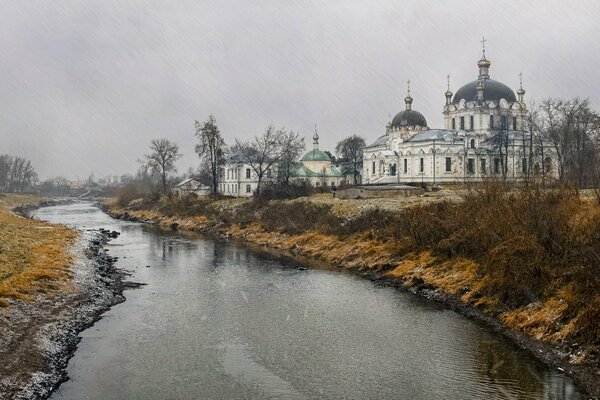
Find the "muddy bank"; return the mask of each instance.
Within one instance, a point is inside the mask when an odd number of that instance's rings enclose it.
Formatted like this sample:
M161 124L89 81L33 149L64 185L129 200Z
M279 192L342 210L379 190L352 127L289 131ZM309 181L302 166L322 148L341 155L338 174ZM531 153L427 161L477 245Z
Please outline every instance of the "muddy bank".
M304 264L323 263L329 267L358 274L381 285L397 287L401 290L409 291L442 304L466 316L485 324L495 331L508 337L539 360L573 378L579 387L591 395L600 395L600 370L596 359L590 356L583 362L573 362L583 350L581 345L567 341L551 343L538 340L517 329L512 329L502 322L502 310L491 311L477 306L476 299L465 300L467 291L476 292L465 285L476 286L477 274L469 260L453 260L444 264L436 264L435 257L422 253L412 253L400 255L392 250L392 245L374 240L340 238L315 232L302 232L298 234L286 234L267 230L256 224L245 225L229 224L203 217L164 216L155 210L125 210L105 205L101 207L114 218L155 224L165 229L200 232L219 238L244 242L256 249L293 257Z
M85 231L77 240L75 246L71 250L76 259L70 270L70 286L49 295L39 295L31 302L17 300L11 301L8 307L0 308L0 358L2 362L0 369L0 399L44 399L63 381L67 379L65 368L79 341L78 333L90 326L99 319L100 315L113 305L123 301L123 273L113 267L116 259L108 255L104 249L105 244L119 233L102 230Z

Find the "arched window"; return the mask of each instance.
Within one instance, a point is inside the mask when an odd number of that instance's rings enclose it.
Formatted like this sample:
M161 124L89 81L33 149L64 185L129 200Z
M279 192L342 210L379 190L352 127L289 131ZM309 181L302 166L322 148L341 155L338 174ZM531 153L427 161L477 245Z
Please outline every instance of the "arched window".
M384 160L380 160L379 164L378 173L379 175L383 175L384 174L385 164Z
M474 130L474 118L471 114L470 119L470 129L473 130Z
M396 168L397 168L396 164L390 164L389 169L390 172L388 173L392 176L396 176Z
M490 115L490 124L489 122L490 129L494 129L494 116L492 115Z
M517 120L516 116L514 117L513 118L513 130L517 130Z
M456 129L455 124L455 118L452 118L452 122L451 129Z
M465 129L465 121L464 116L461 116L460 119L460 129L463 130Z
M504 130L508 130L508 127L507 116L503 115L501 117L501 124L500 129Z
M470 142L470 148L474 149L475 147L475 139L471 139Z

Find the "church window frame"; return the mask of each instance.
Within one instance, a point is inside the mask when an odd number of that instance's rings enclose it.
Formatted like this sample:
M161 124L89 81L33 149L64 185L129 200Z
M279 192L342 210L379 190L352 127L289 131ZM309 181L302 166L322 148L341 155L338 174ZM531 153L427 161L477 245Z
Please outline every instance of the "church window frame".
M475 159L473 158L468 158L467 161L467 173L470 174L474 174L475 172Z
M523 174L527 174L528 166L528 162L527 157L523 157L521 161L522 168L522 172Z
M424 173L424 166L425 166L424 162L424 158L422 157L420 157L419 162L419 171L420 173Z
M451 129L454 129L452 130L456 129L456 127L455 118L452 118L451 125Z
M404 174L407 174L408 172L408 160L406 157L404 160L404 167L403 165Z
M487 171L487 163L485 158L481 158L480 161L480 166L481 172L485 174Z
M394 163L389 165L389 175L392 176L396 176L397 165Z
M513 126L513 130L515 130L516 132L517 128L517 117L515 116L514 115L512 124Z
M452 157L446 157L445 160L445 171L447 172L451 172L452 170Z
M375 161L372 161L372 165L371 172L373 176L375 173L376 168L376 164Z
M489 125L490 129L494 129L494 116L492 115L490 115Z
M550 172L552 168L552 158L550 157L546 157L544 160L544 171L546 172Z
M470 130L474 130L474 117L472 114L470 117Z
M498 174L499 173L500 173L501 162L500 158L494 158L494 173Z
M466 117L462 116L460 118L460 128L461 130L465 130L465 118Z
M470 148L473 149L475 148L475 139L470 139Z

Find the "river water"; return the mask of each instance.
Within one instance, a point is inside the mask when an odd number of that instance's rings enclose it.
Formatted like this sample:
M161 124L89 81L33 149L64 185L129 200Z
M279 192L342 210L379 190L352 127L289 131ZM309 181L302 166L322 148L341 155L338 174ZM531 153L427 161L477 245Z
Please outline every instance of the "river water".
M141 288L124 292L128 300L105 313L101 320L81 334L82 340L68 367L69 379L53 394L52 399L450 399L582 399L570 379L543 366L505 339L481 325L414 295L391 288L380 287L369 281L350 274L320 269L303 270L289 261L258 253L236 244L158 231L151 226L112 219L88 202L72 205L43 208L36 212L36 218L65 224L83 230L103 227L123 233L107 245L110 255L120 257L116 266L131 273L130 280L148 284Z

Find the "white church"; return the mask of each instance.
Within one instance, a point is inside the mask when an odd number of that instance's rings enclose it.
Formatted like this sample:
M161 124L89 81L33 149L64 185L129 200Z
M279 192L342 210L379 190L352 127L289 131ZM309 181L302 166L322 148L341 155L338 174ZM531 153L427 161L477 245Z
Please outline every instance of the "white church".
M396 114L386 128L386 133L364 148L362 180L363 184L418 183L434 184L482 180L490 176L501 176L513 180L520 180L529 175L542 174L546 177L557 176L556 154L547 140L537 147L533 158L529 146L529 135L526 131L526 107L522 83L516 93L508 86L491 78L489 73L491 62L486 58L484 45L481 59L477 63L479 74L477 79L464 85L454 95L450 90L449 81L443 109L444 129L430 129L423 115L412 108L413 99L410 95L410 85L405 100L405 109Z

